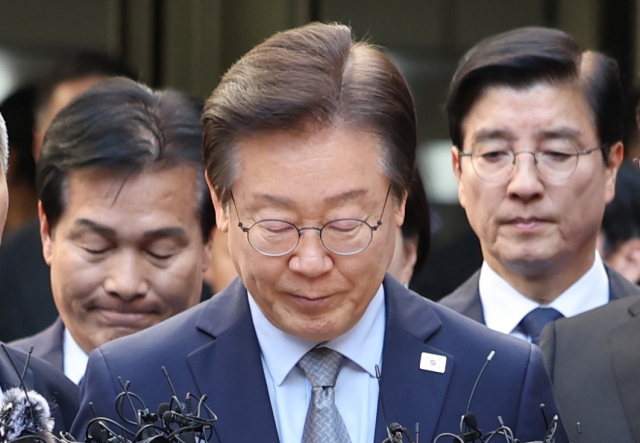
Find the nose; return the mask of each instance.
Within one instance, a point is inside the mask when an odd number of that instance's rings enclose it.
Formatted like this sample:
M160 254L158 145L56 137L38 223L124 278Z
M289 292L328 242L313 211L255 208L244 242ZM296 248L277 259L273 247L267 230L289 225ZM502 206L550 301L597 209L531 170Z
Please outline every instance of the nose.
M108 272L104 282L104 288L107 293L111 295L116 296L126 301L129 301L137 297L143 296L148 292L149 287L144 276L142 259L138 258L135 253L122 253L112 258Z
M537 169L535 157L533 152L523 151L516 154L514 158L515 164L508 182L507 192L510 197L525 200L531 200L541 195L544 189Z
M319 235L319 231L315 230L306 230L302 231L300 240L289 261L289 266L292 271L299 273L309 278L313 278L318 277L330 271L333 265L333 261L329 255L327 250L322 243Z

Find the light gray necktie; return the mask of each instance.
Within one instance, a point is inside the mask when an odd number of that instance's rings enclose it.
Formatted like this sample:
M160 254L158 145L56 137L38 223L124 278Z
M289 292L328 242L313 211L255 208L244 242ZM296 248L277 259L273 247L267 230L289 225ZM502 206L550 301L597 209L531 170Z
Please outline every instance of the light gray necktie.
M312 349L298 362L298 366L303 370L313 385L312 396L305 422L302 443L350 443L350 438L343 420L335 404L335 397L334 386L343 358L342 354L327 348L322 347Z

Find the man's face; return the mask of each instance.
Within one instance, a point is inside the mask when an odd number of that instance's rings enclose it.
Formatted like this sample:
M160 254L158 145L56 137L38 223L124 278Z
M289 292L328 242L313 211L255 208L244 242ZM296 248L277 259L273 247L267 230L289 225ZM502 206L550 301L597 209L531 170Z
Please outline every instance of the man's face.
M516 165L507 180L502 183L491 183L483 180L475 173L469 157L458 157L457 149L452 149L454 167L458 182L460 203L465 209L470 223L480 240L484 257L492 267L502 275L511 273L534 276L546 272L586 272L593 260L596 240L606 203L613 199L616 172L622 157L622 146L616 143L612 148L608 167L604 165L601 150L579 156L577 166L572 176L564 182L553 184L539 175L532 154L517 155ZM525 151L532 152L548 143L566 140L575 144L580 151L592 149L599 145L593 114L582 92L575 86L540 83L526 89L514 89L507 87L490 87L480 96L470 110L463 123L464 152L470 152L475 143L484 143L487 139L492 143L508 144L516 153Z
M380 171L380 153L378 140L372 133L350 130L336 129L305 134L279 132L265 133L244 138L236 146L240 166L239 177L232 189L237 211L231 202L228 208L222 208L214 195L214 202L220 230L228 233L230 253L240 277L266 317L278 328L295 336L318 342L330 340L348 331L358 322L380 285L393 255L397 227L401 225L404 217L404 202L397 204L391 195L382 216L382 225L375 231L370 245L360 253L349 256L341 256L328 251L321 242L316 230L304 230L297 247L291 252L281 257L266 257L251 247L244 232L237 225L239 220L247 227L262 219L281 219L292 223L299 227L321 227L327 222L342 218L358 218L374 226L380 218L390 181Z
M51 230L40 207L41 232L45 261L51 266L51 282L55 303L64 323L80 346L87 352L113 339L139 331L155 324L198 303L201 295L203 273L209 263L210 243L204 244L197 210L197 173L193 168L182 166L162 170L142 172L131 176L123 183L122 175L95 168L70 172L65 194L66 205L57 225Z

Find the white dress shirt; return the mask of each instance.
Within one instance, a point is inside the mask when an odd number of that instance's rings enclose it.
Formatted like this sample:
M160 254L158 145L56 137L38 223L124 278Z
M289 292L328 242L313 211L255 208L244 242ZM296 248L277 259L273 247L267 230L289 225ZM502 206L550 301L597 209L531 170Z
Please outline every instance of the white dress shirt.
M485 260L482 266L479 278L479 291L486 325L492 329L531 341L531 339L515 329L523 318L530 312L541 305L521 294L491 268ZM609 282L605 267L598 253L596 251L594 262L590 269L578 280L551 303L543 306L555 308L565 317L571 317L606 304L609 300L610 296Z
M352 443L369 443L374 440L379 388L375 370L376 365L381 366L385 326L385 313L384 292L382 284L359 321L350 331L324 345L346 356L336 381L335 390L336 405L341 414ZM249 293L249 304L252 317L261 351L262 363L280 443L301 443L307 411L311 398L312 385L301 369L296 366L297 362L311 349L318 344L288 334L280 330L268 321Z
M88 360L88 355L84 351L77 343L68 330L64 327L63 340L63 369L64 375L76 384L79 384L85 373Z

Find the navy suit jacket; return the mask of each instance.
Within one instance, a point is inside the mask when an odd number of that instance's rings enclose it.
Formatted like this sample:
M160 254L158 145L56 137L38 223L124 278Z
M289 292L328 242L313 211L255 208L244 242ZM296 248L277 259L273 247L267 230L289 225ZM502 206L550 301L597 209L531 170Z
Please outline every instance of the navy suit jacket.
M499 415L522 441L541 440L546 430L538 405L546 403L548 417L557 413L553 392L539 349L523 341L490 330L450 310L418 296L387 276L384 282L386 310L386 321L380 394L384 399L387 422L397 422L410 429L419 421L423 440L430 441L441 432L458 432L460 419L465 412L474 383L490 351L497 352L478 384L471 406L484 432L498 427ZM83 385L80 410L71 432L79 439L83 439L93 414L89 406L92 401L98 415L117 419L113 401L121 389L117 377L131 381L130 390L142 398L150 410L156 410L159 404L171 400L171 390L160 368L165 365L180 399L188 392L209 397L207 403L218 416L216 427L221 442L278 442L278 436L261 361L261 354L249 309L246 288L237 280L212 299L151 328L106 344L91 354ZM423 352L447 356L445 373L425 371L418 366ZM379 401L374 443L380 443L386 436L386 428ZM561 443L568 441L562 425L556 442Z
M623 443L640 442L640 296L638 287L629 283L628 292L636 295L618 300L596 309L574 317L560 320L545 328L541 337L541 347L557 393L558 401L569 433L573 441L578 441L576 422L580 422L582 434L580 438L583 443L618 442Z
M452 309L482 324L486 324L478 286L480 271L477 271L464 283L456 290L439 301L439 303ZM630 295L628 288L629 282L621 275L605 264L605 268L609 278L610 292L610 301L616 300Z
M60 371L63 372L63 342L64 324L59 316L54 323L44 330L37 334L10 343L10 345L15 347L24 351L28 351L29 347L33 345L33 351L32 355L46 361Z
M51 410L51 416L55 419L54 435L58 436L60 431L69 431L79 405L79 388L62 374L47 363L31 356L26 374L24 378L24 383L27 389L34 390L43 396L49 403ZM20 379L6 354L0 350L0 385L3 391L20 386ZM22 371L28 354L8 346L6 347L18 369Z

